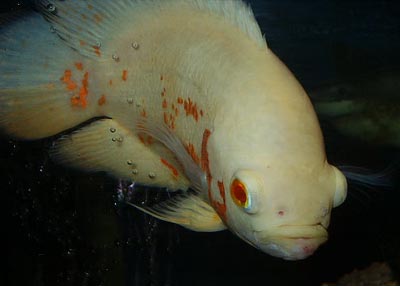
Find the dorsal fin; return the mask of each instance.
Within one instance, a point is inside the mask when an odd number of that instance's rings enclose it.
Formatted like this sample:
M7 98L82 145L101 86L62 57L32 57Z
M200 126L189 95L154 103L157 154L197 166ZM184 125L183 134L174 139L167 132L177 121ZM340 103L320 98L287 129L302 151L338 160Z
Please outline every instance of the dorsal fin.
M161 11L166 9L181 8L184 4L188 7L202 11L207 11L211 14L218 15L224 18L232 24L243 31L260 46L266 46L265 40L255 19L252 11L246 4L241 1L231 0L220 1L210 0L154 0L150 1L138 0L126 0L104 1L93 0L83 1L73 0L63 1L37 0L37 7L52 24L54 29L62 39L66 41L68 45L77 50L84 55L96 59L100 59L103 55L112 56L112 51L107 50L107 38L111 34L118 33L121 29L122 25L126 25L139 14L143 12L147 13Z

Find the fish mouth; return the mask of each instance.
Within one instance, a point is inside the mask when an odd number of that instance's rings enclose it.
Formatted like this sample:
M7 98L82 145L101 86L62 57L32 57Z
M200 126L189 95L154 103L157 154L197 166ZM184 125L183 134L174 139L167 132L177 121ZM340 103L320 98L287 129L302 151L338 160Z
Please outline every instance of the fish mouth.
M325 227L320 224L314 225L299 226L289 225L283 225L272 229L260 231L254 231L253 233L257 247L261 250L273 256L282 258L286 260L299 260L307 258L317 250L319 246L326 242L328 238L328 233Z

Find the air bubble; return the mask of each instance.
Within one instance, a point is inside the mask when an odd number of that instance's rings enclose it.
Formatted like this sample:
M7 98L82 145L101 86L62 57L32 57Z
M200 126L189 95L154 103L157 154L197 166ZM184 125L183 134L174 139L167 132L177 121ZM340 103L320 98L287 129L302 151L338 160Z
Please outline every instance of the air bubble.
M127 163L129 165L133 165L133 164L132 160L128 160Z
M112 57L113 60L117 62L121 61L120 60L119 56L117 54L113 54Z
M137 173L138 175L138 170L137 169L133 169L132 172L132 174L136 175Z
M154 179L156 176L157 175L153 172L150 172L148 175L150 179Z
M46 9L49 13L56 14L57 10L55 5L51 3L50 3L46 5Z
M133 42L131 46L132 46L133 49L138 50L139 48L139 43L137 42Z
M111 133L115 133L116 131L116 129L112 127L111 129L110 127L110 131Z
M129 104L133 104L134 101L133 98L128 98L127 101Z

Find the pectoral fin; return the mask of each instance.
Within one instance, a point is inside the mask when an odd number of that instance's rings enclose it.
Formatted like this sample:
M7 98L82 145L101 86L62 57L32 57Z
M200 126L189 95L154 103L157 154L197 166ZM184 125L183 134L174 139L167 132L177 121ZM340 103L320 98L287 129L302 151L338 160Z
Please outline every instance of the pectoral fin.
M61 138L55 142L54 146L50 152L53 158L60 163L91 172L104 171L119 179L130 180L143 185L159 187L165 187L171 190L185 190L189 188L189 183L183 172L171 153L171 152L161 145L155 148L156 141L152 145L143 143L134 132L122 126L117 122L112 119L103 119L94 122L68 135Z
M194 231L205 232L213 232L226 229L226 227L214 209L197 195L192 193L186 193L188 194L176 195L174 198L151 207L147 207L139 206L131 203L127 203L142 211L159 219L169 222L177 224Z

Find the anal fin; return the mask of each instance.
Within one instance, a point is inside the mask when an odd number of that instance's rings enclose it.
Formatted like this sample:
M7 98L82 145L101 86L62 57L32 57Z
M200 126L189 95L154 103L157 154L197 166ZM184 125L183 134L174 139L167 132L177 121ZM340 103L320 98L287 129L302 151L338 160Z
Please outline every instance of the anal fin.
M59 162L83 170L95 172L98 171L104 171L117 178L126 180L130 180L142 185L161 187L165 187L171 190L185 190L189 188L189 183L173 156L165 147L160 146L155 153L154 145L144 144L135 133L121 125L113 119L102 119L92 123L87 126L61 138L55 142L54 146L51 151L52 157ZM166 152L159 153L164 148Z

